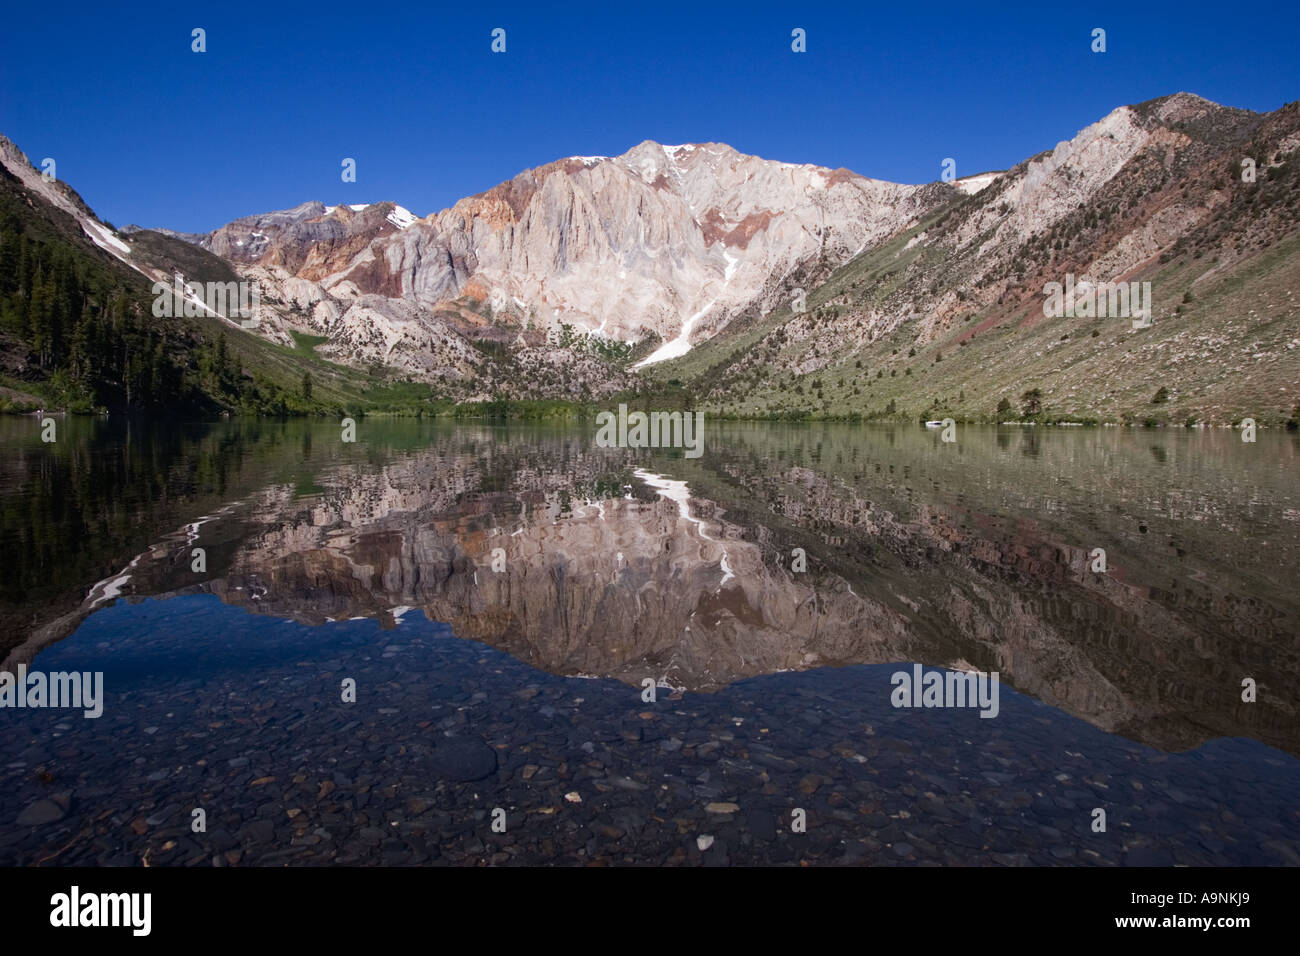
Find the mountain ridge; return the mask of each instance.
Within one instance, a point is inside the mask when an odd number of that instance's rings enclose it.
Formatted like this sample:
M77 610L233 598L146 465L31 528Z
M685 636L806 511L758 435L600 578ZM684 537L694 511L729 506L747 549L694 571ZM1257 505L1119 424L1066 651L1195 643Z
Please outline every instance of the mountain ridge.
M313 200L282 210L242 217L206 234L104 227L73 191L32 182L38 175L23 156L24 181L79 218L89 239L147 277L165 278L187 258L174 243L196 246L262 292L255 332L289 349L304 336L322 340L313 353L336 363L428 385L462 401L505 397L592 400L679 383L709 412L760 417L886 417L941 412L977 421L1055 371L1033 368L1056 345L1035 338L1032 356L1020 356L1012 335L1043 327L1042 289L1068 275L1096 281L1126 281L1156 275L1156 322L1183 316L1194 294L1258 260L1275 277L1296 271L1289 239L1297 230L1294 151L1300 142L1297 104L1259 115L1182 92L1116 108L1072 137L1007 169L919 185L887 183L846 170L761 159L717 142L665 145L646 139L619 156L569 156L543 164L422 218L393 202L329 205ZM1144 402L1128 392L1117 402L1052 402L1053 413L1089 419L1135 418ZM990 334L1017 359L994 382L964 362ZM1268 302L1278 308L1265 352L1291 351L1300 338L1290 301ZM1246 415L1246 396L1229 395L1197 411L1207 420ZM928 394L918 408L917 378L900 389L853 374L865 364L880 377L925 376ZM1268 388L1287 395L1300 389L1289 363L1267 373ZM1256 155L1259 184L1234 181L1237 155ZM1184 397L1202 371L1174 369L1168 386ZM805 396L802 379L829 371L837 377L830 399L822 382ZM932 357L929 369L901 367L919 351ZM1097 381L1107 378L1096 362L1086 363ZM17 164L11 143L0 157ZM1210 252L1210 269L1192 266Z

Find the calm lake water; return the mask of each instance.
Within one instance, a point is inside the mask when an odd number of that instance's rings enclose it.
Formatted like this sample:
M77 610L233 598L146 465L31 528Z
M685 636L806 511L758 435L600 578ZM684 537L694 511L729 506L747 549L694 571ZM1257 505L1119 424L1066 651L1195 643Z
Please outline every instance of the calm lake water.
M35 418L0 418L0 670L103 672L102 717L70 709L0 708L0 864L241 865L561 863L1070 864L1300 864L1300 732L1296 689L1300 674L1300 437L1263 431L1252 445L1230 431L960 427L955 445L919 426L710 424L698 459L671 450L598 448L589 427L461 426L363 419L349 444L336 424L239 422L181 427L59 418L57 443L43 444ZM998 707L897 707L893 674L914 668L998 673Z

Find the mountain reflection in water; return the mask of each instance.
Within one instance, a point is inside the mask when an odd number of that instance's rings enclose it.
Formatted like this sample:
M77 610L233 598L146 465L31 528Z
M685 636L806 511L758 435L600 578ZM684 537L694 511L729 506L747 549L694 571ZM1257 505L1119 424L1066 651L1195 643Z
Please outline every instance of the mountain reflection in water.
M231 424L170 431L70 422L57 446L41 445L31 422L4 421L1 549L14 566L0 586L8 669L75 631L88 615L120 598L212 593L229 605L310 625L366 616L391 629L409 608L552 674L610 676L637 686L648 676L688 690L716 690L744 677L825 666L906 662L999 672L1003 684L1111 731L1165 750L1184 751L1215 737L1249 737L1296 754L1300 738L1295 706L1300 605L1293 583L1300 556L1300 446L1292 435L1262 434L1254 446L1224 432L962 428L956 446L919 427L711 425L702 456L596 447L591 428L455 427L413 422L361 422L356 445L344 445L333 424ZM1258 703L1242 703L1241 684L1249 676L1259 687ZM1107 573L1088 570L1095 547L1106 550ZM192 571L194 547L204 549L206 571ZM806 553L807 571L791 570L796 548Z

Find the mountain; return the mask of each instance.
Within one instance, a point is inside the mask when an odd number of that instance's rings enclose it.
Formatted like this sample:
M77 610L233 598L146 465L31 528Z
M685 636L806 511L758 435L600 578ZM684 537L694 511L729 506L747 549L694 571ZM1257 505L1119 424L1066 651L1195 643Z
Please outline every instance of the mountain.
M1072 138L1007 170L918 186L880 182L848 171L764 160L716 143L664 146L647 140L618 157L569 157L538 167L423 219L392 202L327 206L319 202L239 219L208 234L107 227L64 185L46 183L7 140L0 159L24 192L82 227L78 240L148 280L246 281L261 293L251 330L281 365L272 384L283 393L307 367L340 382L359 376L413 401L515 399L609 400L623 393L688 403L716 415L781 418L928 418L1229 423L1249 415L1264 425L1294 420L1300 400L1300 323L1293 291L1300 274L1300 103L1261 115L1181 93L1113 111ZM1047 302L1052 286L1084 291L1119 282L1151 307L1149 324L1124 316L1055 316ZM229 407L243 391L228 381L217 401Z
M328 413L375 408L427 408L430 392L324 361L295 342L292 349L271 343L243 329L243 319L230 318L190 296L181 296L196 314L187 316L171 290L177 272L188 281L226 283L240 278L231 263L193 244L158 232L118 230L100 220L70 185L43 177L12 142L0 136L0 411L69 410L144 410L152 413L207 418L234 411L256 414ZM159 305L170 306L171 317L154 313ZM155 296L153 283L162 281L166 288Z
M1300 317L1295 290L1300 279L1300 103L1264 115L1224 107L1182 93L1115 111L1066 141L993 178L984 189L946 205L833 271L809 295L803 315L754 307L684 359L653 371L696 384L699 406L715 413L783 417L1021 418L1225 424L1247 416L1275 425L1300 417ZM1048 283L1150 282L1152 327L1134 329L1130 317L1046 317ZM1242 181L1245 159L1253 160L1255 181Z
M129 246L108 226L99 221L77 193L62 182L41 176L11 142L0 136L0 410L31 410L41 406L82 410L111 405L213 409L217 404L185 374L185 367L202 344L191 328L153 321L145 273L132 260ZM207 257L227 273L231 268L212 257ZM200 254L191 248L184 255Z
M328 206L312 201L289 210L238 219L206 236L184 237L232 263L287 307L261 333L284 342L291 330L329 337L321 352L351 363L382 362L425 380L464 373L461 337L531 348L582 334L609 343L666 342L655 360L685 352L692 338L708 336L741 309L781 296L781 283L810 260L838 264L895 233L959 192L952 185L905 186L871 180L847 171L767 161L716 143L664 146L646 141L619 157L571 157L539 167L422 220L392 203Z

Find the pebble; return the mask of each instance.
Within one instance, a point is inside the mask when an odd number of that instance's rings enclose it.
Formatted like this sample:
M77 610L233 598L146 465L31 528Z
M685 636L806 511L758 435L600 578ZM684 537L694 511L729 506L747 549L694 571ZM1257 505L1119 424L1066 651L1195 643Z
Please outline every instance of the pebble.
M467 737L452 737L439 740L430 756L429 761L434 774L440 778L458 782L470 782L480 780L495 773L497 769L497 753L481 740Z
M65 816L64 808L52 800L44 799L32 803L20 813L15 823L24 826L39 826L59 821Z
M0 827L0 866L28 866L56 852L64 866L150 865L526 865L695 864L1283 866L1300 862L1300 827L1292 811L1300 777L1297 760L1249 741L1221 738L1188 753L1159 753L1003 689L998 720L952 711L901 712L889 707L891 665L851 666L759 677L638 713L627 705L637 691L613 680L552 677L413 614L403 616L401 663L381 660L375 642L384 632L371 620L309 628L234 608L204 594L105 607L49 652L49 663L106 671L105 719L73 722L57 742L49 736L58 718L38 710L12 711L0 742L0 818L21 824ZM188 622L185 666L168 675L113 673L115 658L172 660L179 620ZM338 702L338 680L345 674L382 693L389 712ZM1106 805L1113 834L1092 835L1090 809ZM209 832L190 832L190 809L206 808ZM508 812L508 833L490 831L495 806ZM807 833L790 829L795 807L807 811ZM168 734L142 733L167 722Z

